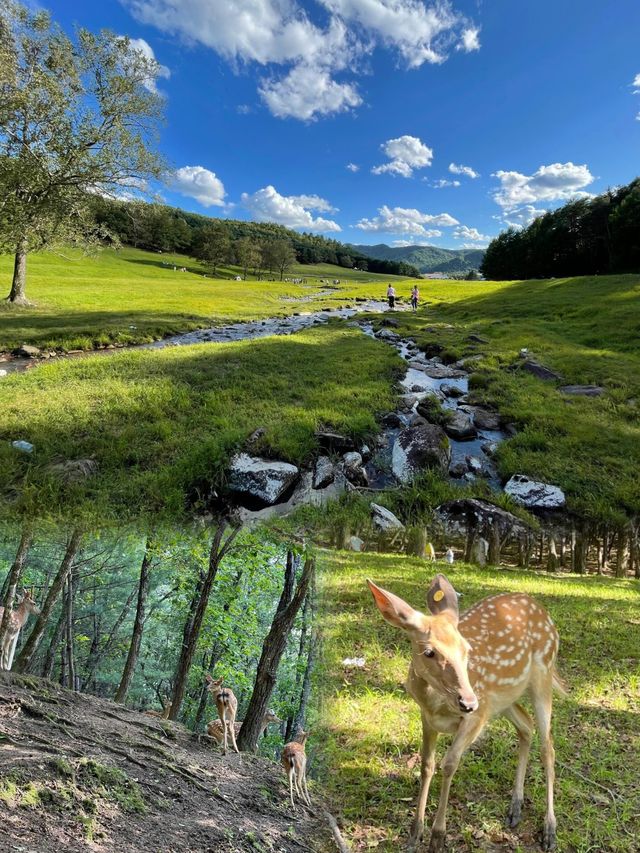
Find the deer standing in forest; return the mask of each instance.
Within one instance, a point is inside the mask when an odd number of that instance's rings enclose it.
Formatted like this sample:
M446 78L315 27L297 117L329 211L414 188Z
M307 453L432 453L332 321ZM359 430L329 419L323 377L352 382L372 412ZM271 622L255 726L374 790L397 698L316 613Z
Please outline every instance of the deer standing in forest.
M217 719L209 722L206 728L208 735L217 741L220 746L224 742L224 727L221 719ZM259 737L262 737L268 726L273 723L278 723L282 722L277 716L273 710L269 709L263 717ZM242 726L242 721L238 721L233 723L236 739Z
M24 590L23 595L16 609L11 612L10 619L5 635L0 654L0 669L5 670L11 670L20 632L26 623L30 614L39 615L40 611L33 597L33 590ZM4 607L0 607L0 622L4 613Z
M566 693L555 668L560 638L546 611L531 598L522 594L499 594L484 599L459 616L457 592L443 575L437 575L427 593L428 616L414 609L401 598L367 581L377 606L385 620L404 631L411 639L412 657L405 688L420 707L423 733L420 791L408 849L415 850L423 835L425 809L431 780L435 770L435 750L439 733L453 734L454 738L443 759L440 798L431 833L429 853L440 853L445 849L446 812L451 782L463 754L482 732L491 717L503 715L516 727L519 741L519 756L507 826L514 827L519 823L523 801L523 788L534 723L519 701L526 693L531 699L540 736L542 759L546 776L547 806L542 839L544 851L556 848L556 822L553 799L555 754L550 730L553 689Z
M238 754L239 752L236 742L235 729L235 719L237 711L237 700L233 692L230 688L222 687L223 679L218 679L214 680L211 675L207 675L206 678L208 689L212 696L218 712L219 718L221 722L223 731L223 754L226 755L228 739L230 737L233 748Z
M281 758L281 763L288 777L291 803L293 808L295 808L293 793L295 788L298 797L311 806L306 779L306 757L305 746L309 733L300 729L294 740L284 746Z

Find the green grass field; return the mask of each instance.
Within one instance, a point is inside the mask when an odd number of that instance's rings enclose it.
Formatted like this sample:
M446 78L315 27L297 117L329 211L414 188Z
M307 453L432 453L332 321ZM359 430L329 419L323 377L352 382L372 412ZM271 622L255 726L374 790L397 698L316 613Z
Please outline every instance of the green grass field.
M418 708L401 687L406 677L410 653L409 640L382 620L365 585L368 576L422 608L429 580L436 569L423 561L390 554L323 552L319 555L323 658L317 689L322 697L315 737L322 764L317 769L344 821L345 833L355 850L397 851L406 838L417 795L421 733ZM637 643L630 642L640 627L640 583L633 581L493 569L476 569L460 564L445 569L468 606L484 596L507 590L530 593L550 611L561 636L559 668L570 690L569 698L555 700L553 728L557 757L556 807L560 853L629 853L636 849L640 801L640 674ZM453 783L448 812L449 853L484 851L538 852L544 814L544 779L535 736L527 778L523 821L515 831L504 827L516 763L517 741L512 724L498 719L464 757ZM427 827L433 818L439 790L439 773L434 778L427 809ZM364 669L346 669L341 662L344 658L365 657ZM440 757L448 738L441 738L437 752Z
M344 304L358 296L384 298L385 284L391 277L354 271L328 265L296 266L287 277L305 277L308 285L254 280L237 282L230 279L240 271L236 268L221 268L219 278L203 277L203 269L197 261L181 255L159 254L124 247L121 251L104 250L95 257L86 257L72 250L65 256L48 253L29 256L27 294L35 306L18 310L0 302L0 353L25 342L45 348L65 350L90 349L111 343L121 344L146 342L172 334L227 322L282 315ZM0 255L0 279L8 293L13 259ZM341 287L327 295L320 278L341 279ZM400 288L408 296L409 284Z
M254 451L300 464L316 450L315 431L323 425L360 438L370 438L377 430L375 417L392 406L392 389L400 361L393 350L343 325L333 324L288 337L271 337L242 342L135 351L46 363L37 369L4 378L0 384L0 480L5 513L126 518L165 512L175 521L198 506L211 490L223 487L229 458L258 427L267 430ZM76 486L62 486L46 467L58 459L95 459L98 473ZM9 442L24 438L36 447L32 455L18 453Z
M477 399L493 405L518 428L517 436L501 445L497 456L501 473L507 478L518 471L559 485L566 491L570 508L585 519L616 524L640 512L640 348L640 277L629 275L556 280L497 283L436 282L422 285L422 295L430 304L416 314L398 314L399 331L414 338L421 345L439 343L449 361L465 355L481 356L470 384ZM543 381L519 370L519 349L527 347L534 358L563 375L562 383ZM558 384L596 384L605 388L602 398L569 397L558 392ZM469 342L469 334L480 335L487 343Z

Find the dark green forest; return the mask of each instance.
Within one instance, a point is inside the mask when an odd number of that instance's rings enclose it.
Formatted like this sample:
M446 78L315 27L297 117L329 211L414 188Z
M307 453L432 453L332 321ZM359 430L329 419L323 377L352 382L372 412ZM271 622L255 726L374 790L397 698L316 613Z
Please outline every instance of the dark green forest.
M640 271L640 179L636 179L628 185L612 189L596 197L572 201L554 211L547 212L533 221L528 227L519 231L511 228L501 233L487 247L480 270L488 280L505 280L630 273Z
M288 241L292 245L297 262L303 264L317 264L324 263L385 274L418 277L419 271L416 266L401 260L372 259L359 249L316 234L300 233L273 223L217 219L160 204L141 201L123 201L96 196L92 201L93 214L98 225L119 242L138 248L161 252L179 252L201 258L201 248L205 238L213 233L220 250L217 254L218 263L243 263L243 258L238 255L246 250L248 240L258 249L269 243Z

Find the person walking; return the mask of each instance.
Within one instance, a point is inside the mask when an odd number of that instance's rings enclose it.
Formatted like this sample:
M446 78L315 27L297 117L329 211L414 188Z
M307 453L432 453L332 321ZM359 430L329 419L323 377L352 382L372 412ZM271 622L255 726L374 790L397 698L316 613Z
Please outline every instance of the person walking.
M419 296L419 291L417 285L414 285L411 291L411 304L413 311L417 311Z
M395 301L396 295L394 287L390 283L387 290L387 296L388 302L390 309L394 309L395 305Z

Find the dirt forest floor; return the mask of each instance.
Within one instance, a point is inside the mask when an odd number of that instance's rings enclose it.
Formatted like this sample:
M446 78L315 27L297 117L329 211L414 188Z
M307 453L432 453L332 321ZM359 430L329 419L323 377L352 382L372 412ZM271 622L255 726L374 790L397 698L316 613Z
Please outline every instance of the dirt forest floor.
M293 814L281 766L263 758L245 754L223 756L218 748L199 740L180 725L153 718L97 697L73 693L45 680L2 673L0 677L0 851L30 853L105 851L121 853L234 853L238 851L263 851L267 853L323 853L334 848L318 795L311 790L314 811L298 806Z

